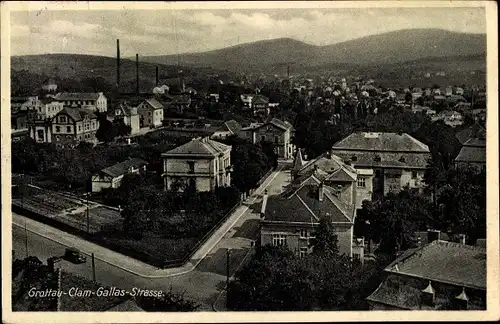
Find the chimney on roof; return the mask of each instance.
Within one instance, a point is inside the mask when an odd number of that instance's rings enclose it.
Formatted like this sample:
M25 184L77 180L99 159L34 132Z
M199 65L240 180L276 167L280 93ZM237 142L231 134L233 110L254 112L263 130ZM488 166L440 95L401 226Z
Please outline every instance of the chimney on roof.
M323 201L324 197L324 185L322 181L319 185L318 190L318 199L321 203Z
M159 69L157 65L156 67L156 86L158 86L159 82Z
M266 192L263 197L262 205L260 213L260 217L263 218L265 217L265 215L267 204L268 196Z
M116 82L117 84L118 87L120 83L120 46L119 39L117 39L117 76L116 74L117 80Z
M438 230L433 230L429 229L427 232L428 239L428 243L432 243L432 242L437 240L438 242L440 239L440 231Z
M138 97L140 93L139 80L139 54L136 54L136 93Z

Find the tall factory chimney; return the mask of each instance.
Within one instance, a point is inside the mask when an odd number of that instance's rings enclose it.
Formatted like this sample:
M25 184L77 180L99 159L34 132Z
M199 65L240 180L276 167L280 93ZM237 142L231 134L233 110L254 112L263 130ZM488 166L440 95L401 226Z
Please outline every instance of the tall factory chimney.
M157 65L156 67L156 86L158 86L159 82L159 69Z
M117 69L116 82L119 87L120 81L120 46L119 39L117 39Z
M139 79L139 54L136 54L136 94L138 95L140 94Z
M290 67L288 63L287 68L287 77L289 80L290 76Z

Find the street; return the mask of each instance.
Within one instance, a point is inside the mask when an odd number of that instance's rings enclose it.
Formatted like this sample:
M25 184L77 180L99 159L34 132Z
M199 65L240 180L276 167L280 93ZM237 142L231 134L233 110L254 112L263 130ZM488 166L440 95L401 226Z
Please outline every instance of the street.
M229 248L229 270L231 276L239 266L251 248L251 244L258 236L260 220L259 209L260 195L250 207L197 266L193 271L175 276L163 278L145 278L131 273L109 263L95 259L96 279L100 284L107 286L113 286L123 289L130 289L134 287L149 289L161 289L167 292L171 287L174 292L185 292L185 296L198 302L202 311L212 311L212 305L226 285L227 267L227 252ZM26 237L27 235L28 255L38 257L44 264L48 258L54 256L63 256L66 246L58 243L30 231L25 231L24 227L13 224L13 248L17 258L24 258L26 254ZM76 265L63 260L59 264L62 269L92 280L91 260L89 256L85 264ZM289 171L280 171L267 187L268 194L279 194L283 185L287 184L290 178ZM24 217L13 213L13 222L24 225ZM87 253L91 251L81 251Z

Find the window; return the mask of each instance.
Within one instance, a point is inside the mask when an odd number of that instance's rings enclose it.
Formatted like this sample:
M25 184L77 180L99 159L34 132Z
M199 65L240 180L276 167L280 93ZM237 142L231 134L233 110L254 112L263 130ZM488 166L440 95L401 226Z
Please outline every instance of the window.
M186 162L188 163L189 173L194 173L195 171L195 163L192 161L188 161L190 162Z
M381 161L381 157L378 155L374 157L374 161L376 162L380 162Z
M67 126L67 132L70 133L71 131L71 126Z
M300 232L300 237L301 239L305 239L309 237L308 236L309 234L307 229L301 229Z
M366 186L366 178L361 177L357 179L357 187L365 188Z
M151 112L148 112L148 116L151 116Z
M56 126L56 132L60 133L59 132L61 131L61 127L60 126Z
M78 126L78 131L81 131L81 125Z
M353 155L351 158L352 161L357 161L357 156Z
M301 247L300 250L300 255L299 253L300 258L303 258L307 256L308 252L308 248L306 247Z
M287 241L286 236L285 234L273 234L273 240L272 242L273 246L285 246L287 245Z
M60 122L65 123L66 121L66 116L60 116L59 118Z
M275 136L274 138L274 142L277 143L279 142L279 136Z
M412 171L412 179L417 179L418 175L417 171Z
M266 136L264 135L261 136L261 141L266 141Z
M399 160L399 162L403 163L407 162L406 161L405 157L401 157Z

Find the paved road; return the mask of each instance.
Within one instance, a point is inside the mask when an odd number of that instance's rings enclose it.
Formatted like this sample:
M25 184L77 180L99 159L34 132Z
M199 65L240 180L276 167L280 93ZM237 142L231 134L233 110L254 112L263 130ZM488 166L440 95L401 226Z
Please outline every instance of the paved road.
M200 310L212 310L211 305L219 296L226 283L227 266L226 261L228 247L230 251L230 276L236 270L251 248L251 243L258 235L260 213L259 198L245 213L226 235L216 245L198 265L196 269L186 274L167 278L158 278L150 279L138 276L97 259L95 261L97 281L106 286L113 286L124 289L129 289L133 287L168 290L172 288L175 292L185 292L185 296L195 300L202 305ZM28 238L28 249L29 255L35 255L43 261L52 256L62 256L66 247L60 244L31 232L25 233L24 228L13 225L13 249L19 259L26 255L25 242L26 234ZM90 257L86 264L75 265L62 260L60 265L63 269L92 280L92 274ZM267 188L269 194L276 194L280 192L282 186L288 182L290 176L287 171L281 171ZM13 215L17 223L23 224L23 216Z

